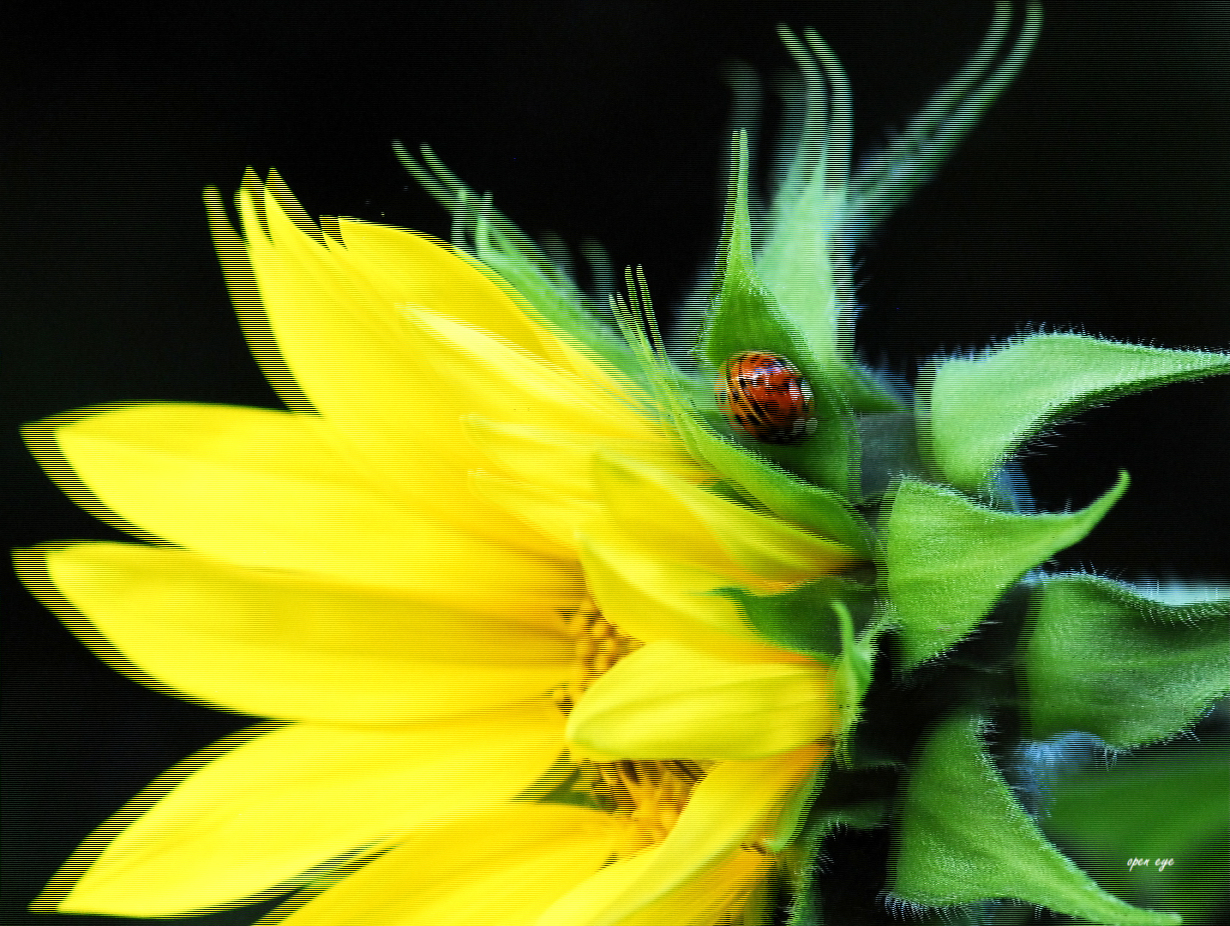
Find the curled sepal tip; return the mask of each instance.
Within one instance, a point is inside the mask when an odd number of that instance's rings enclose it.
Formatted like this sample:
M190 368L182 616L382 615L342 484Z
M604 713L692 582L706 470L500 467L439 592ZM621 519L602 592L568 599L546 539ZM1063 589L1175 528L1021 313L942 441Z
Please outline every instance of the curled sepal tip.
M891 889L897 899L926 907L949 907L995 899L1017 899L1088 921L1119 926L1179 926L1180 916L1133 907L1106 893L1049 842L1022 808L987 754L982 738L983 723L979 717L960 714L942 721L927 738L911 771L902 804Z
M895 619L900 625L905 668L910 669L948 649L972 631L1017 579L1061 550L1084 538L1127 490L1130 478L1122 471L1116 485L1088 507L1078 512L1026 515L1004 512L981 506L953 491L912 479L901 480L887 508L883 530L884 585Z
M921 373L918 408L920 450L943 478L958 488L973 492L985 491L995 473L1012 452L1041 431L1096 404L1166 384L1230 372L1230 354L1166 349L1112 342L1074 334L1039 334L1019 339L977 358L953 358L932 364Z

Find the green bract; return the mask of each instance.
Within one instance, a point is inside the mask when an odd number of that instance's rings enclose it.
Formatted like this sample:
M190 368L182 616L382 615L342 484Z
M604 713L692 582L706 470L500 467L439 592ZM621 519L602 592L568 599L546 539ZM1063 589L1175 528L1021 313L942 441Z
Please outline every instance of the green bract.
M1166 350L1108 342L1084 336L1055 334L1030 336L978 359L949 359L925 369L919 396L920 442L937 468L937 475L961 489L976 491L987 486L1008 456L1029 438L1048 425L1100 402L1168 383L1196 379L1230 370L1230 356L1199 351Z
M957 715L944 721L929 737L913 767L900 811L900 834L892 888L900 896L928 905L947 906L994 898L1015 898L1096 922L1112 922L1132 926L1167 926L1181 922L1178 916L1138 910L1108 895L1053 847L1021 807L985 753L977 719Z
M750 211L748 137L736 133L723 238L703 316L683 319L678 328L700 332L692 350L669 356L654 322L645 278L629 271L627 296L607 300L583 293L565 271L424 149L422 162L398 148L405 165L453 213L456 241L516 288L527 309L648 389L689 452L718 475L724 493L848 546L868 563L845 577L822 576L772 596L725 589L763 636L834 668L841 720L836 763L815 776L768 845L791 861L792 876L779 911L793 926L893 920L881 898L957 922L989 922L1000 900L1038 906L1095 923L1164 926L1178 917L1131 906L1103 890L1055 847L1015 796L996 760L1022 744L1079 730L1119 749L1151 744L1189 729L1216 698L1230 691L1230 600L1222 590L1191 604L1168 604L1125 585L1087 575L1049 575L1039 571L1053 555L1087 536L1127 489L1128 475L1081 511L1033 514L1004 471L1014 454L1046 428L1099 402L1164 384L1230 372L1230 354L1120 344L1076 334L1029 334L977 356L933 359L922 365L916 395L907 397L854 353L852 258L870 231L935 170L1022 66L1038 34L1042 13L1030 5L1014 41L1007 43L1012 10L1000 3L984 42L972 59L885 151L850 169L850 88L834 55L815 33L781 34L805 81L804 113L783 179L761 216ZM818 426L812 436L790 446L760 443L732 430L715 407L713 386L726 360L744 351L768 351L789 359L811 382ZM817 861L834 850L833 835L850 828L886 834L893 848L876 895L860 902Z
M1044 578L1034 597L1029 631L1020 657L1027 691L1026 710L1032 735L1039 739L1071 729L1092 732L1111 745L1124 748L1150 743L1177 734L1199 718L1214 699L1230 690L1230 598L1181 604L1161 603L1120 583L1085 575L1065 575Z
M1087 535L1121 496L1129 483L1124 472L1115 487L1085 510L1069 514L1024 515L990 509L974 503L956 492L910 479L901 482L882 520L885 595L900 622L904 662L909 667L944 652L974 629L1001 596L1021 575Z

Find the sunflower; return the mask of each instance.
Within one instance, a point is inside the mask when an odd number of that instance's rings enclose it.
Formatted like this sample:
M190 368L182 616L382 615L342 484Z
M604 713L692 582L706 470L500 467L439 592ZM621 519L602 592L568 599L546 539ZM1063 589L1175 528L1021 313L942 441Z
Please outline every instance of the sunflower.
M1224 591L1178 605L1091 575L1047 575L1043 563L1090 532L1128 487L1127 476L1082 511L1037 514L1011 455L1054 423L1103 399L1230 371L1230 355L1125 345L1076 334L1027 334L978 355L928 360L912 396L854 356L852 258L873 227L932 171L1019 70L1040 29L1040 9L1029 6L1010 45L1011 8L1000 3L980 51L885 151L851 172L849 83L820 37L781 32L804 80L798 142L767 212L753 216L747 134L735 133L727 214L716 273L689 320L699 338L667 351L639 270L605 308L425 149L400 160L454 216L454 248L415 233L350 219L310 219L277 175L248 175L237 196L238 232L214 190L205 196L219 256L253 353L289 410L156 404L94 409L28 427L35 456L76 502L148 544L70 543L17 553L20 576L100 656L144 683L217 708L269 719L172 769L98 832L50 884L40 909L156 917L208 910L294 892L277 915L292 926L508 923L542 926L714 926L719 923L816 925L835 909L874 922L886 904L984 922L989 903L1007 900L1120 926L1174 926L1175 916L1132 907L1101 889L1053 846L1016 794L989 743L997 719L1041 742L1081 729L1120 749L1143 746L1188 729L1229 686ZM821 864L830 835L860 829L881 840L879 894L852 898Z
M671 910L671 922L715 922L758 892L777 864L767 846L794 797L826 762L838 721L832 666L768 642L720 589L774 592L855 565L861 557L841 543L714 492L715 474L690 455L650 393L529 312L508 286L475 262L419 234L355 221L311 222L275 174L265 184L250 176L236 198L243 237L231 228L215 194L208 195L219 253L254 346L293 410L152 404L92 411L30 426L36 456L76 501L155 544L76 543L19 554L21 576L86 642L127 673L185 698L274 721L171 772L108 825L52 886L57 911L149 916L182 914L267 896L348 862L355 872L298 909L292 922L374 922L386 907L417 923L506 911L510 891L522 921L620 923L640 910ZM528 803L567 777L591 807Z

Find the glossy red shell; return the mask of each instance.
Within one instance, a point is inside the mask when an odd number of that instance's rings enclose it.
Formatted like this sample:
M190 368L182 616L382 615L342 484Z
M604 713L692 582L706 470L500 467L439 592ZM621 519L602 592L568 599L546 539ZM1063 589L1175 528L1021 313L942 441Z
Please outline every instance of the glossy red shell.
M735 429L758 441L776 444L789 444L799 442L815 431L813 391L805 376L788 360L780 355L763 351L751 351L735 355L723 365L715 391L719 407Z

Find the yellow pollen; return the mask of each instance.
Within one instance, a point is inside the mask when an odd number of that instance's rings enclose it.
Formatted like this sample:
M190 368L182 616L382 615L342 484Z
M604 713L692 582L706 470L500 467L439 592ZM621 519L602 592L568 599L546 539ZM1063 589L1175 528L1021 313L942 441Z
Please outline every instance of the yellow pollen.
M592 683L625 655L642 644L625 635L605 619L591 601L587 600L574 612L563 617L563 628L573 639L574 659L569 683L552 692L552 699L567 714Z
M626 825L617 850L619 857L627 857L666 838L680 816L695 786L705 775L707 768L697 763L682 761L623 760L611 763L584 762L591 788ZM597 678L642 644L625 634L604 618L593 603L587 600L574 613L564 616L564 629L574 640L574 658L570 681L552 692L552 699L567 714Z

